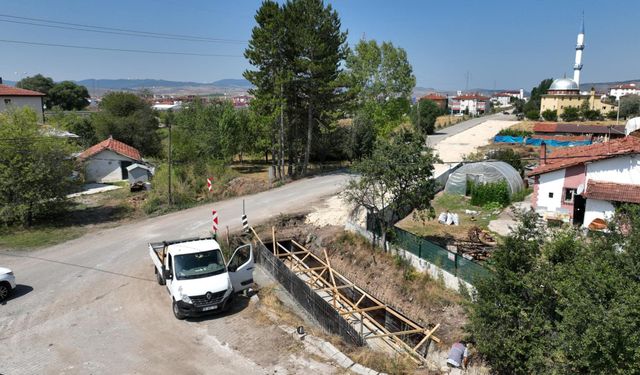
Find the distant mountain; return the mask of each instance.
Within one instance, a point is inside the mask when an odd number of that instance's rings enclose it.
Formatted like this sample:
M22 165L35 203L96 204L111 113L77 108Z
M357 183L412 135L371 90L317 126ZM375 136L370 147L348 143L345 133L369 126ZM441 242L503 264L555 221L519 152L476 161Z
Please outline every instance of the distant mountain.
M206 83L186 81L173 81L154 79L84 79L76 82L89 88L95 87L99 87L103 89L132 89L149 88L190 87L214 86L220 88L251 88L252 86L250 82L244 79L223 79L210 83Z
M623 84L635 83L636 85L640 86L640 79L634 79L636 80L618 81L607 82L591 83L580 83L580 91L589 91L592 87L595 88L596 92L608 92L610 87L618 85Z
M253 86L248 80L244 79L224 79L213 82L212 85L218 87L232 87L248 89L252 88Z

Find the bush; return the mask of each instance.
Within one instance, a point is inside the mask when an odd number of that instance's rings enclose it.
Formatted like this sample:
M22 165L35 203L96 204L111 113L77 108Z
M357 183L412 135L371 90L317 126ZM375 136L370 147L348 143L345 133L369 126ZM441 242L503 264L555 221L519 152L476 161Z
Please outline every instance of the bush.
M540 116L540 114L539 110L533 109L532 109L525 112L525 116L527 119L534 120L539 120Z
M542 117L543 117L545 121L557 121L557 110L554 110L548 109L542 112Z
M510 202L510 195L507 183L504 179L500 181L481 184L468 181L467 190L471 198L470 204L477 206L485 206L495 202L505 208Z
M603 118L602 114L601 113L599 110L585 110L583 113L583 115L586 120L593 121L602 120Z
M524 168L521 157L519 154L512 149L500 149L496 150L492 150L487 153L487 158L505 162L509 164L521 174L524 172Z
M565 108L563 113L559 116L561 117L563 121L567 122L576 121L579 119L580 115L580 109L577 107L569 107Z
M607 111L606 117L609 119L613 120L617 119L618 114L616 110L612 110L608 112Z
M508 128L507 128L500 130L497 134L497 135L502 136L523 137L527 137L532 136L533 132L527 130Z
M174 165L172 169L172 198L174 206L180 208L186 208L194 205L198 202L218 199L226 194L224 187L238 174L218 161L211 161L209 162L196 163L181 165ZM156 170L153 182L153 188L145 202L143 209L148 214L158 212L162 213L170 210L168 203L168 169L167 164L161 164ZM206 178L210 176L214 177L213 192L208 192L206 185Z

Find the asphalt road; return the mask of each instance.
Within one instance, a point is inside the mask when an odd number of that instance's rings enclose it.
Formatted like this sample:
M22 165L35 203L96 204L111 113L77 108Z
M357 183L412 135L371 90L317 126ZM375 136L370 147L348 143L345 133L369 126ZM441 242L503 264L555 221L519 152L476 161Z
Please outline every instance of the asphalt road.
M501 113L485 116L470 119L466 121L461 122L455 125L442 129L438 130L435 134L428 136L427 141L427 145L433 146L449 136L460 133L484 122L490 120L502 120L515 121L516 119L514 115L504 115Z
M0 305L0 374L74 373L214 373L218 374L265 373L332 372L329 368L300 352L283 349L296 347L275 325L259 325L248 301L242 302L228 315L195 321L177 321L171 313L170 298L164 289L155 283L152 264L147 251L147 242L209 234L211 222L211 209L217 209L222 230L227 226L232 232L241 229L242 198L237 198L189 209L159 217L123 224L113 228L97 230L72 241L32 252L0 251L0 265L13 269L19 285L13 298ZM302 211L326 197L341 191L349 176L343 172L300 180L269 191L244 197L249 223L254 225L280 214ZM434 143L491 119L512 119L500 114L470 120L445 129L429 139Z
M249 308L221 318L217 317L196 322L177 321L171 313L170 298L164 288L155 283L152 263L148 257L147 242L209 234L212 208L217 209L222 229L228 225L232 232L241 228L242 198L237 198L94 232L63 244L32 252L0 252L0 264L14 270L19 285L16 295L0 307L0 374L89 373L274 373L298 372L301 363L305 369L315 366L300 354L292 358L288 352L280 350L286 342L276 326L255 327ZM348 174L338 173L297 181L269 191L245 197L246 211L251 225L282 213L301 211L322 198L340 191L348 178Z

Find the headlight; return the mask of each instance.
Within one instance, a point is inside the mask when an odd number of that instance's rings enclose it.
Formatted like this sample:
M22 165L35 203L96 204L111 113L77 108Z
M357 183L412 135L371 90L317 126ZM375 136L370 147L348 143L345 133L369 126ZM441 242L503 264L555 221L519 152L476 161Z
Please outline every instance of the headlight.
M182 295L182 301L189 304L192 304L192 301L188 295Z
M8 276L9 275L13 276L14 275L13 271L9 271L11 272L8 272Z

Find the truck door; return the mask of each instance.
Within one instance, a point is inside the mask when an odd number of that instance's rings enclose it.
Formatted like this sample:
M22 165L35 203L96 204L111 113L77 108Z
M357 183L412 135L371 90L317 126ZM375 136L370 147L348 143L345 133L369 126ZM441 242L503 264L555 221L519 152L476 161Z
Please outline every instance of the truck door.
M169 271L170 271L171 277L169 277L165 278L165 284L170 293L171 293L171 286L173 282L173 273L174 275L173 266L173 260L172 262L173 257L171 254L167 253L165 256L165 269Z
M254 258L251 243L237 248L233 254L227 265L227 267L234 292L240 292L250 287L253 283Z

